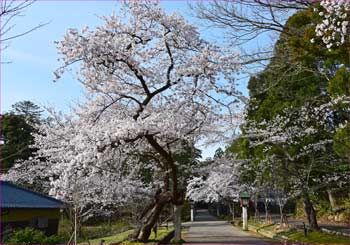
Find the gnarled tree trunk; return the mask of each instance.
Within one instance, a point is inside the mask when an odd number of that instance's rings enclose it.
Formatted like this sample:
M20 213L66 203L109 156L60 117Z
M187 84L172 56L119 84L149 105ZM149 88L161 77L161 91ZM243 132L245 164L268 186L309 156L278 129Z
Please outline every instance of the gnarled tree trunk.
M172 198L172 194L168 191L164 192L157 191L159 192L156 195L155 200L152 204L147 207L141 216L141 224L139 228L134 235L137 241L142 242L147 242L153 228L159 218L160 215L162 210L166 204L171 202Z
M317 221L316 213L313 206L311 201L307 192L304 192L303 196L304 200L304 208L308 221L309 225L311 230L319 230L319 227Z
M178 170L172 155L171 151L167 150L168 146L164 147L151 135L147 135L146 138L155 151L159 153L160 157L161 157L164 169L168 174L166 175L168 180L166 182L165 189L168 189L169 181L170 177L172 185L171 192L169 191L165 192L163 196L161 193L159 200L158 199L153 208L154 209L150 209L150 218L145 217L146 222L141 224L142 226L138 235L138 241L145 242L147 241L153 226L157 220L159 216L162 209L166 203L172 202L179 209L175 210L174 215L175 235L181 238L181 214L182 208L180 208L184 203L184 191L178 188Z

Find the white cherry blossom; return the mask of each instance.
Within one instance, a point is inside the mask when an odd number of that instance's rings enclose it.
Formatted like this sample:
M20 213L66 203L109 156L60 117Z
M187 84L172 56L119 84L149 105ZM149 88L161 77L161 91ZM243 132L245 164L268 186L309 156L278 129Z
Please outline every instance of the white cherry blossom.
M349 34L350 7L350 2L346 0L340 0L336 1L332 0L321 0L320 4L324 10L319 12L319 14L322 18L322 22L316 25L316 36L321 37L323 42L329 50L334 46L339 46L345 43L348 38Z
M237 160L232 156L224 156L222 157L213 159L211 163L200 171L199 172L199 176L196 176L189 180L186 194L187 198L193 201L198 202L203 201L208 203L221 202L219 201L230 202L237 201L240 192L247 189L247 186L240 183L240 168L244 161L242 160Z

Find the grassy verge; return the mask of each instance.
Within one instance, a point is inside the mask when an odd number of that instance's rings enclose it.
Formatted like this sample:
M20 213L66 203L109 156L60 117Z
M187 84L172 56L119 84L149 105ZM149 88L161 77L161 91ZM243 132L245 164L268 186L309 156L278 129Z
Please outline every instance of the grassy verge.
M129 224L126 219L120 218L120 219L109 223L105 222L101 222L97 224L91 225L83 225L80 230L79 236L77 239L80 244L89 240L99 239L101 237L108 237L131 229ZM68 241L72 234L72 230L71 223L68 219L65 219L59 223L58 235L62 238L62 241L68 242Z
M284 240L286 239L290 242L295 242L311 244L350 244L350 238L343 236L339 236L319 231L314 231L308 233L307 237L304 236L304 232L299 230L291 229L283 231L278 231L278 225L267 225L265 226L261 224L249 224L254 226L253 230L259 234L266 236L267 234L271 238Z
M350 237L332 235L324 232L316 231L310 232L307 237L305 237L303 231L296 231L286 236L292 241L295 241L312 244L350 244Z
M141 243L133 242L128 240L128 236L133 233L133 230L129 230L119 234L111 236L101 237L96 239L90 240L89 241L90 244L100 244L101 240L105 240L104 243L105 244L117 243L120 244L143 244L145 243ZM146 244L156 244L160 241L172 231L171 227L170 229L163 228L159 228L157 232L157 236L156 237L154 232L151 233L149 240ZM86 242L82 243L80 244L89 244Z
M179 241L174 241L173 238L170 242L170 244L184 244L187 242L183 239L182 239Z
M133 233L133 230L129 230L115 235L103 237L98 238L91 240L89 240L89 242L80 243L83 244L89 244L87 243L94 244L100 244L102 239L103 241L104 239L104 244L117 243L119 243L125 240L127 240L128 236Z

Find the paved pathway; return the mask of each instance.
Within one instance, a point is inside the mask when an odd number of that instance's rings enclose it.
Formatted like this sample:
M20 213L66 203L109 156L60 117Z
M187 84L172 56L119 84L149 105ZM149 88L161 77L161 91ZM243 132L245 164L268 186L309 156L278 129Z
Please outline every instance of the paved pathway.
M195 222L188 222L183 225L189 227L188 234L184 237L187 244L188 243L215 243L244 244L271 244L252 234L251 233L242 231L240 228L234 227L227 221L220 221L211 215L209 213L207 210L198 210L195 218Z

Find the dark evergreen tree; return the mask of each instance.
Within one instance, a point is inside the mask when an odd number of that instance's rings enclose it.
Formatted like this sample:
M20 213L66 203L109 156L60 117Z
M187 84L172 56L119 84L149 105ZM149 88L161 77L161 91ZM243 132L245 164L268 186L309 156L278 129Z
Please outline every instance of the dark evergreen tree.
M23 160L27 159L32 156L36 149L30 147L33 143L33 138L32 134L35 130L34 125L40 123L41 117L41 112L40 107L29 101L24 101L16 103L12 106L13 110L2 115L1 116L1 127L2 132L1 133L3 140L1 147L1 170L5 172L14 165L17 160Z
M282 144L265 144L253 146L257 139L246 134L247 130L251 127L251 123L271 122L277 116L283 116L293 123L298 121L301 108L317 108L331 101L329 77L333 75L339 66L347 61L349 52L343 46L330 52L321 45L312 44L310 40L315 37L315 25L320 17L311 9L300 11L290 17L284 27L287 31L282 32L275 46L273 58L263 71L250 79L248 86L250 94L250 100L247 112L247 123L242 129L242 137L227 149L232 152L241 152L240 155L250 160L242 180L261 186L278 181L273 185L286 190L298 187L299 197L303 199L306 216L312 229L318 229L316 214L312 198L327 190L331 185L328 180L333 175L345 176L348 170L332 148L332 143L324 144L325 149L313 151L297 160L293 156L298 155L307 145L314 144L323 140L332 139L335 128L342 112L339 108L334 108L332 115L328 117L327 121L321 123L334 130L327 130L312 116L300 123L317 128L317 134L298 140L298 145L293 142ZM332 88L338 91L338 87L348 88L344 85L339 86L334 82ZM337 80L343 81L348 79L343 76ZM338 147L339 152L344 152L344 148ZM346 136L342 135L338 137L347 140ZM319 183L327 183L328 187ZM274 178L281 175L283 178Z

